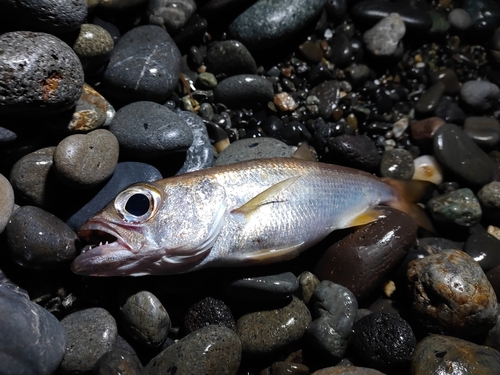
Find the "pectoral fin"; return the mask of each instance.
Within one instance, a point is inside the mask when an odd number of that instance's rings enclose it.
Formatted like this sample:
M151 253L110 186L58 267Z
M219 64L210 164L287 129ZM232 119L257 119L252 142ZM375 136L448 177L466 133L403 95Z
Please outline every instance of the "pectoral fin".
M265 264L284 261L294 258L299 254L304 242L287 247L276 249L265 249L249 254L245 254L244 256L247 260L251 262L255 262L259 264Z
M266 204L273 203L279 194L289 188L300 176L294 176L278 183L272 186L256 196L250 200L242 206L232 211L232 213L238 213L243 214L247 216L260 207Z
M373 222L379 219L380 218L385 216L382 210L378 210L372 209L363 212L357 216L349 223L348 227L365 225L366 224Z

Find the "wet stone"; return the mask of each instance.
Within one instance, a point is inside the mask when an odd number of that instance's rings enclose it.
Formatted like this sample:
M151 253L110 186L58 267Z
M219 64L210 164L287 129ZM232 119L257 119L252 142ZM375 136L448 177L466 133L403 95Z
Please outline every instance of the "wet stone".
M493 118L483 117L467 117L464 123L463 131L479 146L483 149L488 151L492 149L500 143L500 124L497 120Z
M15 211L10 218L5 230L9 253L12 259L19 264L29 268L44 269L58 267L65 265L76 257L77 251L78 237L62 220L48 212L40 208L32 206L22 206Z
M470 15L463 9L457 8L451 11L448 15L448 20L453 27L459 30L465 30L471 26L472 22Z
M4 230L14 209L14 191L12 186L8 179L1 174L0 175L0 232L1 234Z
M308 271L303 271L298 277L299 285L299 289L296 294L304 303L308 304L317 286L319 285L320 281L314 274Z
M426 114L432 112L436 107L441 97L445 91L445 84L439 81L433 85L426 90L420 97L418 101L417 101L415 105L415 109L418 113L422 114Z
M293 153L293 149L281 141L271 138L249 138L245 139L242 139L232 143L220 153L214 164L215 165L224 165L249 160L279 157L290 157Z
M257 68L256 63L253 57L242 42L234 40L227 40L213 43L209 46L205 60L207 71L216 75L224 74L227 77L242 74L257 74Z
M477 262L464 252L457 250L445 250L420 259L415 259L409 263L407 275L412 289L414 310L418 318L428 331L439 333L449 333L465 336L487 332L496 323L497 307L497 299L494 291L485 274Z
M272 83L265 78L257 75L247 74L240 74L225 79L218 84L214 91L215 98L217 102L221 102L229 107L242 108L262 108L270 101L272 101L274 93Z
M462 125L464 121L466 116L462 109L453 97L444 95L446 96L442 96L434 110L433 115L443 119L447 123Z
M375 25L364 33L363 38L367 48L371 53L377 56L388 56L401 54L403 50L402 44L400 42L406 31L405 25L402 18L396 13L392 13L385 17Z
M119 151L118 141L114 134L107 130L103 129L98 129L86 134L77 134L69 136L59 143L54 152L53 157L53 167L58 177L67 185L78 188L89 188L97 186L107 180L113 173L118 161Z
M324 315L311 322L307 328L305 335L305 340L307 344L306 350L311 350L317 355L323 358L328 358L328 362L337 362L345 356L348 345L347 339L341 336L335 329L335 322L332 316L328 315Z
M93 375L116 375L120 374L133 375L143 375L143 367L139 359L135 353L121 348L114 348L103 355L102 355L93 368Z
M460 92L460 96L463 102L473 110L477 112L484 112L494 107L500 97L500 90L498 86L488 81L468 81L463 83Z
M79 58L86 73L93 73L93 70L98 68L109 59L111 52L114 47L114 42L112 36L105 29L100 26L92 24L82 24L79 34L72 47Z
M311 322L311 315L305 304L294 296L284 307L276 309L259 311L248 313L240 317L236 323L238 336L240 337L242 344L243 352L251 356L264 356L272 354L284 349L299 341L302 337L307 327Z
M411 179L414 173L414 167L413 158L410 152L404 149L394 149L390 150L386 150L382 156L380 167L380 172L383 177L388 177L396 179L401 179L406 180Z
M460 89L460 83L456 74L452 69L445 67L441 67L428 73L430 78L433 83L442 82L445 86L445 93L449 95L454 95L458 93Z
M68 315L61 320L68 337L65 355L60 368L62 374L76 374L91 371L94 366L101 356L112 349L117 339L117 328L115 320L104 308L96 307L77 311Z
M0 286L0 317L0 330L2 334L0 338L0 356L2 360L1 371L5 374L53 374L57 369L64 355L67 339L64 328L56 318L44 308L4 286Z
M126 331L141 344L147 347L157 347L163 343L166 338L171 325L170 318L165 308L156 296L150 292L146 291L141 291L128 297L122 306L120 306L120 311L124 324L123 324Z
M197 6L194 0L186 0L182 1L174 0L154 0L148 2L149 23L166 28L169 33L176 34L187 22L196 10Z
M499 370L500 362L500 353L496 350L455 337L439 335L430 335L419 342L415 350L414 358L412 360L410 372L411 375L435 375L449 373L450 369L460 369L460 374L492 374Z
M333 52L331 56L329 57L329 61L333 63L337 66L342 67L348 65L353 55L353 49L350 41L347 35L343 34L337 34L328 42Z
M477 195L477 197L482 207L484 216L497 221L500 220L500 182L494 181L488 184L487 184L480 189Z
M452 223L460 226L469 227L479 222L482 214L481 207L473 192L467 188L462 188L442 195L429 200L427 204L427 208L435 221L442 223Z
M340 135L329 140L328 146L332 159L338 164L367 171L378 170L381 158L373 142L365 135Z
M217 325L211 325L200 329L186 336L163 351L151 360L145 368L145 374L150 375L157 375L175 372L179 374L189 373L195 375L235 375L240 365L242 349L240 340L234 331L228 328Z
M279 361L271 364L271 373L274 375L306 375L310 374L310 370L306 365L298 363L288 362L283 361Z
M234 331L236 330L236 326L234 318L230 309L222 300L210 297L206 297L193 305L186 312L184 319L184 328L188 334L209 325L219 325L224 326Z
M108 118L108 111L114 112L114 110L110 103L100 94L89 85L84 84L83 87L82 95L76 104L74 112L71 120L67 127L68 130L72 132L88 132L96 129L104 125Z
M330 80L322 83L313 88L310 92L310 95L318 98L319 102L318 106L319 112L323 119L328 120L331 116L334 110L337 106L339 102L340 98L341 85L339 81L334 80Z
M299 287L299 282L296 276L291 271L279 274L244 278L233 281L226 287L226 292L235 298L245 300L271 300L285 298L291 295L297 291Z
M49 34L24 31L16 31L0 35L0 48L3 52L0 57L0 76L12 78L3 82L2 93L0 100L0 113L4 115L27 116L46 116L66 110L74 106L81 95L84 78L82 67L78 58L71 48L61 40Z
M363 317L354 324L353 331L350 340L350 345L357 360L365 366L372 367L384 372L393 371L404 371L410 363L416 346L416 339L411 327L405 320L398 316L390 313L376 312Z
M485 272L500 264L500 241L496 238L488 233L482 228L474 228L472 233L465 242L464 247L464 251L472 257L481 267Z
M384 373L372 368L361 367L355 366L349 365L351 366L338 366L330 367L315 371L311 375L384 375Z

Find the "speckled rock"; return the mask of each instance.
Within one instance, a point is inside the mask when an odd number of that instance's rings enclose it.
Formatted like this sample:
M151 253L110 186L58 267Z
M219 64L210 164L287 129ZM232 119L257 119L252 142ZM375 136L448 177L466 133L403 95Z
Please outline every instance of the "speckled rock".
M220 74L224 74L226 77L241 74L257 74L257 68L256 63L253 57L242 42L234 40L227 40L213 43L209 46L205 60L205 63L208 71L216 75Z
M449 332L464 336L486 332L493 327L496 321L497 299L494 291L480 266L467 254L458 250L446 250L420 259L415 259L409 263L407 275L412 288L413 298L413 306L418 318L430 332L444 333Z
M222 300L209 297L207 297L191 306L187 311L184 318L184 326L188 334L209 325L222 325L234 331L236 330L235 320L229 307Z
M4 230L14 209L14 191L12 186L8 180L0 173L0 232L1 234Z
M380 172L383 177L390 177L390 178L407 180L412 178L414 173L414 167L413 158L411 154L408 150L402 149L394 149L390 150L387 150L383 153L380 166Z
M240 74L225 79L218 84L214 91L215 98L217 102L221 102L229 107L258 108L264 107L268 102L272 100L274 94L271 82L265 78L257 75L247 74Z
M224 165L238 162L248 160L268 158L279 157L289 157L294 153L293 149L281 141L271 138L249 138L245 139L242 139L232 143L220 153L214 164L215 165Z
M321 10L326 2L326 0L316 0L308 1L306 6L305 0L287 0L283 1L271 0L260 0L253 5L237 17L231 24L229 28L229 32L234 38L242 41L249 49L262 49L272 47L286 41L293 36L310 23Z
M62 181L70 186L80 188L90 188L96 186L105 181L112 175L118 161L119 151L118 141L114 134L107 130L103 129L98 129L86 134L77 134L69 136L59 143L54 152L53 157L53 167L58 176Z
M181 58L179 50L172 39L166 31L160 27L152 25L144 25L132 29L122 36L112 52L109 63L104 73L103 80L107 94L112 98L122 103L127 103L140 100L149 100L157 102L164 102L170 95L176 87L180 71Z
M299 341L302 337L307 327L311 322L311 315L305 304L294 296L284 307L278 309L259 311L248 313L240 317L236 323L237 327L237 331L242 343L243 352L249 355L259 356L263 356L275 353Z
M402 18L396 13L392 13L385 17L370 29L365 32L363 36L363 40L366 44L368 51L377 56L385 56L398 55L402 53L403 49L401 42L400 42L406 32L406 28Z
M40 208L32 206L22 206L15 211L10 218L5 230L9 253L12 259L16 262L26 267L44 269L67 265L69 261L73 260L77 255L78 237L62 220L48 212Z
M65 329L68 337L66 351L65 355L60 368L62 374L76 374L84 372L91 371L94 366L101 356L112 349L117 339L117 328L115 320L105 309L98 307L93 308L89 308L72 313L63 318L61 322Z
M160 26L167 29L166 30L170 33L176 34L187 22L196 10L197 6L195 0L153 0L148 2L149 23Z
M272 300L289 297L298 290L299 284L297 277L292 272L285 272L285 273L243 278L232 281L224 290L234 298L245 300L263 300L268 299Z
M186 336L163 351L151 360L145 368L145 375L157 375L175 372L179 374L206 375L236 375L241 361L241 343L239 338L232 330L222 326L216 325L211 325L200 329Z
M0 75L4 77L0 99L0 111L1 115L30 116L40 116L49 115L69 109L77 102L81 95L84 78L82 66L78 58L71 48L61 40L52 35L36 32L16 31L2 34L0 38L0 48L3 52L0 56Z
M430 335L419 342L415 350L414 358L412 360L410 372L411 375L432 375L449 374L451 369L454 372L459 371L460 374L471 374L484 375L496 373L500 367L500 354L497 350L484 346L475 344L455 337L439 335Z
M437 221L443 223L453 223L462 226L469 227L479 222L481 218L482 213L480 205L473 192L467 188L462 188L431 199L426 205L432 217Z
M146 291L140 291L128 297L120 309L121 316L124 322L124 327L127 332L142 345L149 347L157 347L163 343L166 338L171 325L170 318L166 310L160 301L153 293Z
M72 47L79 58L85 71L92 73L92 69L96 69L109 59L111 52L114 47L114 42L112 37L109 32L100 26L92 24L82 24L80 30L79 34Z

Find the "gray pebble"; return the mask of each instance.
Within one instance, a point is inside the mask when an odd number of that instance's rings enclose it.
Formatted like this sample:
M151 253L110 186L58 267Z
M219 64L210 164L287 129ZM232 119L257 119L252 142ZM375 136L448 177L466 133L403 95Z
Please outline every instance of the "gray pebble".
M465 104L471 107L471 109L477 112L484 112L492 108L497 103L500 98L500 90L498 86L488 81L468 81L463 83L460 90L460 97Z
M367 49L376 56L390 56L402 52L402 45L401 40L406 32L405 24L400 15L396 13L392 13L378 22L375 26L365 32L363 36L363 39L366 44Z
M448 15L448 20L450 24L454 27L459 30L465 30L467 29L471 26L472 22L470 15L463 9L457 8L451 11Z
M84 78L82 66L74 51L63 41L49 34L24 31L17 31L0 35L0 48L3 52L0 56L0 76L11 78L3 80L0 101L0 113L18 116L29 116L50 115L73 107L81 95Z
M121 148L126 154L143 160L157 158L172 152L182 151L186 150L192 145L194 136L189 126L179 115L158 103L141 101L132 103L123 107L118 110L109 127L109 129L117 138Z
M120 308L120 312L124 322L124 326L126 331L141 344L147 347L157 347L165 341L171 324L169 315L162 304L155 295L147 291L140 291L127 298L125 302Z
M285 298L291 295L297 291L299 287L299 283L297 278L291 271L279 274L244 278L233 281L226 287L226 292L235 298L242 300L264 300L268 299L273 300L281 298Z
M251 109L264 107L267 103L273 99L274 93L272 83L265 78L257 75L245 74L237 75L225 79L218 84L214 91L215 98L217 102L221 102L229 107L243 108L247 108Z
M272 354L298 342L302 337L307 327L311 322L311 316L309 311L305 304L297 298L293 297L290 302L284 307L272 310L265 310L248 313L240 317L237 321L237 332L241 340L244 354L260 356Z
M102 64L108 60L114 47L114 41L109 32L100 26L92 24L82 24L79 34L72 47L79 58L85 71L92 73L92 70L97 68Z
M32 206L22 206L13 213L5 229L8 248L10 256L18 263L26 267L43 269L57 267L66 264L75 258L77 254L76 246L79 240L76 234L62 221L57 217L46 211L40 208Z
M1 234L4 230L14 209L14 191L12 186L10 182L0 173L0 232Z
M198 375L236 375L240 365L242 349L240 340L234 331L223 326L215 325L210 325L194 332L186 336L163 351L151 360L145 367L145 374L150 375L156 375L172 373Z
M408 180L412 178L414 173L414 168L413 157L411 153L407 150L403 149L391 149L385 151L382 156L380 168L380 172L383 177L391 177L389 178Z
M91 371L101 356L112 349L117 339L117 328L115 319L105 309L98 307L93 308L89 308L72 313L63 318L61 322L65 329L68 337L66 351L64 358L61 364L60 369L62 374L79 374Z
M221 152L213 165L225 165L247 160L261 159L265 158L282 157L290 157L293 153L293 149L289 146L282 142L273 138L245 138L232 143Z
M119 151L119 146L118 141L114 134L107 130L103 129L98 129L86 134L76 134L67 137L59 143L54 152L53 159L54 169L60 179L65 183L70 186L78 188L90 188L96 186L105 181L112 175L118 161Z
M427 202L427 207L432 217L437 221L444 223L453 223L462 226L469 227L479 222L482 214L481 207L473 192L467 188L462 188L431 199Z
M150 0L148 3L149 24L157 25L166 29L169 33L176 34L187 22L196 10L196 2L193 0Z
M209 46L205 60L208 72L212 73L216 75L223 74L227 77L240 74L257 74L257 69L256 62L251 54L241 42L233 40L227 40L211 43Z

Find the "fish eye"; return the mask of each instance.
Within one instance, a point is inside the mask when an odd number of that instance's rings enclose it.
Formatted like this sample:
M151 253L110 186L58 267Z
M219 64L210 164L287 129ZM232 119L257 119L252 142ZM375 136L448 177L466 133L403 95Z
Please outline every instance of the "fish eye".
M129 213L134 216L141 216L147 213L150 207L150 200L146 195L137 193L129 197L125 205L125 210Z
M153 187L141 185L142 186L132 186L119 193L114 202L114 206L117 212L123 220L133 223L141 223L147 221L157 212L161 202L161 194Z

